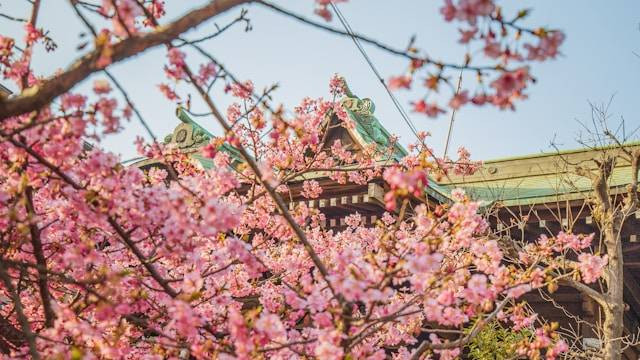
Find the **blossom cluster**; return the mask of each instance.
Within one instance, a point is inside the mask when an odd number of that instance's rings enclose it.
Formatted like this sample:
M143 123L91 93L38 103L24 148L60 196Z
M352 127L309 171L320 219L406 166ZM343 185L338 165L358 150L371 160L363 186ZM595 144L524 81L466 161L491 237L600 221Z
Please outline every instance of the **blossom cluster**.
M549 270L529 272L507 263L497 241L491 238L487 221L478 213L479 206L458 189L452 194L453 204L434 207L421 202L430 179L424 153L409 156L393 167L375 166L387 157L385 148L373 149L365 156L337 142L326 144L327 124L341 124L338 103L306 98L290 117L274 114L268 120L276 135L264 137L253 125L255 117L266 117L255 106L251 114L241 114L238 104L231 105L227 114L234 119L234 146L251 149L263 172L260 177L247 165L232 165L228 153L219 149L229 138L217 138L205 149L216 166L206 170L193 158L169 145L140 144L140 151L172 167L144 170L121 166L117 157L100 149L85 150L79 145L90 129L84 125L90 108L102 113L112 91L110 83L98 79L92 88L100 100L91 104L85 96L66 94L58 111L65 115L55 122L21 132L37 157L11 142L1 142L4 178L0 191L4 211L0 229L12 250L4 259L23 266L37 278L38 258L34 258L32 241L20 241L24 236L23 227L37 226L46 264L53 317L51 327L38 326L46 311L37 287L22 290L24 310L41 336L36 341L37 350L46 357L73 352L107 358L154 356L180 356L183 351L196 358L221 357L253 358L260 353L279 358L291 358L301 354L325 358L356 357L384 357L390 350L397 359L409 357L424 338L421 333L426 326L431 334L426 341L444 347L435 351L442 358L454 358L461 350L436 334L441 330L470 326L479 319L492 318L521 327L535 328L535 314L510 302L548 282ZM357 183L382 178L394 196L409 199L415 206L411 213L387 212L376 226L366 226L357 213L349 216L342 231L324 227L324 214L300 202L290 211L296 225L301 227L309 245L303 245L274 200L265 190L264 179L281 194L298 191L303 198L316 199L324 195L320 180L304 180L296 191L295 182L302 174L320 171L327 178L346 175L345 182ZM544 352L551 358L565 350L555 331L541 327L536 337L520 345L524 352ZM587 247L592 238L561 233L548 246L579 251ZM587 283L601 275L602 260L584 253L578 268ZM240 85L231 92L239 102L253 102ZM8 123L17 129L28 119L19 116ZM19 276L20 266L4 270L12 276ZM26 192L35 212L23 206ZM120 112L118 102L112 104L111 114ZM3 312L19 327L17 316ZM15 357L29 350L19 347L14 353ZM543 251L537 242L529 252ZM6 297L12 290L1 286Z
M1 119L0 135L0 298L12 305L0 307L3 329L7 331L7 357L136 359L193 358L320 358L325 359L438 357L451 360L461 353L460 343L447 334L457 334L494 319L514 327L530 329L533 336L519 344L517 353L534 358L541 354L552 360L568 349L554 326L539 326L536 315L516 300L528 292L553 283L570 273L587 283L598 280L608 259L587 252L592 237L562 233L530 245L519 255L525 268L508 262L486 219L479 212L480 205L460 190L452 191L450 203L434 204L425 197L432 176L472 172L478 167L463 148L458 153L459 161L436 158L425 143L426 133L403 160L395 158L397 138L391 137L388 144L354 144L329 136L335 128L352 134L356 126L340 99L348 90L337 76L330 83L331 100L306 98L290 113L260 109L252 81L226 83L225 90L234 101L221 116L225 131L195 153L184 152L174 144L146 143L140 137L134 142L140 154L156 166L124 166L118 156L100 147L104 135L122 131L123 121L132 117L133 105L126 96L115 95L119 83L101 78L94 79L89 93L69 91L35 111ZM110 65L116 43L154 27L165 11L163 1L106 0L96 11L109 25L95 33L95 71ZM362 188L373 182L388 189L384 199L386 210L374 225L366 224L359 213L349 214L342 228L326 227L326 214L308 204L324 197L326 183ZM179 96L172 84L188 83L200 90L216 81L222 69L208 59L193 73L184 50L169 45L164 80L158 87L172 102L189 96ZM31 68L31 50L15 55L13 39L1 36L0 61L5 79L13 80L21 89L44 81ZM495 13L492 1L447 2L446 16L475 26L478 18ZM530 74L524 68L503 74L492 86L500 97L520 97ZM537 45L535 59L553 57L560 37ZM31 46L41 42L44 32L33 26L25 27L26 41ZM573 251L579 260L571 264L555 260L559 252ZM469 101L467 92L459 92L449 104L456 109ZM329 18L329 1L316 0L319 15ZM427 102L419 107L436 114L441 110ZM398 79L398 87L409 87L411 77ZM288 207L282 198L297 199Z
M584 283L592 283L602 276L605 267L607 263L607 255L602 256L582 251L589 249L593 241L594 234L589 235L566 233L561 231L555 237L550 238L545 235L541 235L537 241L526 245L523 250L519 253L519 257L523 264L530 265L544 264L549 271L553 270L564 271L573 271L574 277L581 278ZM577 254L577 262L567 260L567 253Z
M559 49L565 38L564 32L544 28L530 29L520 26L520 22L529 15L529 10L521 10L512 20L507 20L500 7L492 0L445 0L440 12L446 22L458 22L462 25L459 30L461 35L459 42L469 47L474 43L480 43L479 49L486 59L496 62L492 65L475 65L469 51L462 64L443 63L421 55L415 48L409 54L411 61L406 73L389 78L387 84L391 90L411 89L415 78L422 72L426 72L424 83L427 93L424 97L412 102L413 111L434 118L446 111L435 100L431 100L439 90L441 84L451 83L446 71L471 71L477 74L478 82L475 91L466 88L455 90L447 104L449 108L455 110L467 104L472 104L477 106L492 105L502 109L515 109L515 102L527 98L525 90L534 79L529 72L528 62L553 60L560 54ZM525 38L532 38L529 42L521 41ZM514 63L519 65L512 67Z

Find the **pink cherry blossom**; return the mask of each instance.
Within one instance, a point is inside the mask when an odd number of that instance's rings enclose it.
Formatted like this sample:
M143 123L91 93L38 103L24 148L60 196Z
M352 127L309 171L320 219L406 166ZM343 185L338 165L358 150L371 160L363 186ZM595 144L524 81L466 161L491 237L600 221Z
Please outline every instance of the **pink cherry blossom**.
M582 277L583 281L586 283L592 283L596 281L602 274L605 266L607 262L607 255L601 257L599 256L586 253L581 253L578 257L578 268Z
M422 113L428 116L433 118L437 117L441 113L445 113L445 111L437 106L437 104L435 103L428 104L425 100L420 100L413 103L413 111L415 112Z
M441 13L446 21L451 21L456 17L457 9L453 4L453 0L445 0L445 4L440 10Z
M254 87L252 82L251 81L247 81L243 83L235 83L231 84L231 93L236 97L243 99L249 99L251 96L253 92Z
M271 314L264 314L255 322L256 329L265 334L266 337L270 339L274 339L281 342L286 342L286 333L285 328L280 319L277 315Z
M87 99L85 95L75 94L68 93L63 95L61 101L61 105L64 110L70 110L72 109L79 110L85 107Z
M560 31L554 31L540 36L538 45L525 44L524 47L528 51L527 60L545 61L549 58L554 59L559 53L558 49L565 39L565 34Z
M199 69L198 76L198 81L199 81L201 85L207 84L212 78L216 76L217 72L217 71L216 67L214 63L211 62L206 64L202 64Z
M461 36L459 43L465 44L469 43L472 39L474 39L478 31L477 27L473 27L472 29L466 30L459 29Z
M160 84L159 83L158 88L160 91L168 100L173 101L179 100L180 98L175 92L174 90L169 87L169 85L165 84Z
M496 59L503 55L502 48L499 42L495 41L495 39L489 38L487 38L485 44L484 49L483 47L484 54L490 58Z
M168 51L167 55L169 62L169 66L165 67L165 72L169 78L174 78L172 79L179 80L187 77L184 71L186 54L177 48L173 47Z
M36 29L33 24L29 23L25 23L25 30L26 34L25 43L30 44L34 43L40 39L43 35L43 34L42 30Z
M218 147L215 143L210 143L201 148L201 152L204 157L212 159L216 157L216 155L218 152Z
M98 79L94 81L93 86L93 90L95 94L102 95L107 94L112 90L110 84L107 80L103 79Z
M87 92L53 92L53 98L24 113L2 119L2 131L12 135L0 142L0 232L4 247L1 271L16 289L18 301L5 281L0 287L2 298L13 304L2 308L5 328L23 334L20 308L35 335L32 345L23 340L10 346L8 357L77 357L113 359L161 358L228 359L317 357L322 358L407 358L421 345L450 344L458 335L442 339L425 330L429 327L466 329L481 323L502 303L497 320L532 331L517 350L528 356L541 352L553 358L568 349L551 327L535 328L536 314L512 300L561 277L589 283L601 277L608 258L586 253L593 236L561 233L524 245L519 260L507 259L477 201L454 189L445 203L434 202L428 188L432 177L472 174L479 166L465 148L459 148L456 159L434 157L426 131L419 134L408 155L399 157L398 138L390 134L388 146L372 142L356 147L349 138L330 136L333 129L355 135L363 131L342 100L348 93L344 79L336 74L329 83L328 99L304 98L298 106L281 108L255 100L252 81L237 83L212 60L190 65L181 40L172 38L173 20L157 21L169 11L162 1L106 0L90 14L96 34L79 56L81 66L55 74L40 72L42 54L54 48L47 32L29 24L23 31L26 45L15 45L12 38L0 36L1 75L21 91L9 103L26 101L68 71L95 72L115 62L133 55L140 43L159 40L168 49L158 89L169 101L180 101L176 88L184 95L184 112L219 100L194 98L218 82L228 95L218 94L231 105L219 111L226 131L211 139L191 122L193 146L183 147L170 140L147 142L137 136L133 144L143 159L132 165L106 149L105 134L120 133L134 114L133 101L112 92L111 81L97 78ZM446 21L458 21L468 53L491 59L472 100L466 89L452 97L449 107L457 109L469 102L506 108L522 97L532 78L520 45L508 34L493 33L498 26L509 26L491 0L447 0L441 10ZM410 89L414 77L427 78L420 100L413 102L414 111L433 117L445 112L431 98L452 96L444 84L456 72L474 69L470 55L463 64L439 62L412 44L406 51L407 67L389 80L390 89ZM530 54L539 61L556 56L564 35L542 30L522 35L540 40ZM352 211L320 197L337 184L369 197ZM463 353L460 347L433 351L441 359L455 358ZM317 13L330 20L332 2L316 0ZM383 189L386 212L375 206ZM579 261L559 261L565 252ZM47 269L46 286L41 286L42 268ZM325 211L332 206L340 218ZM527 270L535 260L541 267ZM368 195L373 184L375 196Z
M449 105L452 109L458 109L469 101L468 94L468 90L464 90L459 93L454 95L454 97L450 100Z
M323 18L327 21L331 21L332 17L332 13L329 9L329 5L331 4L331 1L327 0L315 0L316 5L316 9L314 10L315 14ZM348 0L333 0L334 3L346 2Z
M303 182L303 193L302 191L303 197L315 199L313 198L318 198L322 192L322 188L318 182L314 180L308 180Z
M117 0L113 1L109 0L104 0L100 11L104 14L111 14L113 29L115 34L120 37L125 37L131 34L135 34L138 30L136 26L136 17L143 15L143 9L133 0Z
M408 75L401 75L403 76L399 76L391 77L388 81L388 83L389 89L393 90L404 89L410 89L411 84L412 80L412 77Z
M7 65L9 64L9 60L11 57L13 50L13 49L15 42L13 38L8 37L0 35L0 63Z
M330 93L334 95L342 95L345 91L345 86L344 79L336 73L331 79L330 81L329 88Z
M495 8L495 6L492 0L460 0L456 9L456 18L460 21L466 21L471 25L475 25L479 16L486 16L491 14Z

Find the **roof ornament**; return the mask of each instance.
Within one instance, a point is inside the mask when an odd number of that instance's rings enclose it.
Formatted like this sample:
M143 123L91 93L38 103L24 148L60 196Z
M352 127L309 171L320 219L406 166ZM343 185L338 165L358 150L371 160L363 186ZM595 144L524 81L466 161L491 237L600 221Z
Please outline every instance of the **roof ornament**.
M183 107L179 106L176 110L176 115L181 122L174 130L172 134L168 135L164 138L164 144L175 144L179 150L187 152L194 152L198 153L198 148L207 145L215 138L213 134L208 131L191 118ZM222 142L218 147L218 150L229 155L232 165L243 162L243 157L239 150L226 142ZM211 161L207 160L200 158L200 162L208 169L211 165ZM205 164L208 161L210 162Z
M386 147L389 143L389 137L382 125L375 117L373 114L375 110L375 105L371 99L367 98L361 99L354 95L349 88L345 80L343 78L343 84L345 96L341 101L341 103L345 109L349 112L356 124L356 128L358 132L367 143L374 142L382 147Z
M190 118L182 107L178 107L176 114L182 123L175 128L172 134L168 135L164 138L164 143L167 144L172 143L176 144L178 148L182 149L186 148L203 146L209 142L211 138L211 134L201 127Z

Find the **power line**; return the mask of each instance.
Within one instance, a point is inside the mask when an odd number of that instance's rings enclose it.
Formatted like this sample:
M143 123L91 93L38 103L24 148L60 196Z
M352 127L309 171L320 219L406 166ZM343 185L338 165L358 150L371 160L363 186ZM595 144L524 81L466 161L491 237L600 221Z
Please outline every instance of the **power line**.
M385 89L402 118L416 138L421 143L423 148L430 156L434 158L436 166L442 170L446 178L450 181L451 180L447 171L442 169L435 155L418 134L418 132L415 126L398 100L388 87L380 74L358 39L353 30L344 16L333 2L332 0L329 3L340 21L360 52L377 78Z
M345 29L366 61L371 69L386 91L404 121L418 140L424 144L418 135L418 132L415 126L398 100L388 87L370 58L362 46L359 40L355 35L355 33L344 16L335 4L331 0L330 4L335 13Z
M446 158L448 151L449 146L451 137L456 114L457 110L458 109L454 108L451 117L449 127L445 144L444 153L443 157ZM462 76L462 69L461 71L458 80L458 82L456 92L454 96L457 96L459 93L461 88Z

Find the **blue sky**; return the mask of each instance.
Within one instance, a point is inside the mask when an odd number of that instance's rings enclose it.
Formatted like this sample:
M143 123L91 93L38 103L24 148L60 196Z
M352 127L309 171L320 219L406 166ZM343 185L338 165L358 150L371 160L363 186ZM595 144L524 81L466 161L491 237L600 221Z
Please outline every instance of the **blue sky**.
M536 1L498 2L511 14L517 8L532 8L533 12L525 24L533 26L543 25L565 30L567 37L559 59L532 66L532 72L539 81L528 90L529 99L518 104L515 112L465 106L457 115L452 141L453 148L464 144L476 160L535 153L550 149L549 144L554 137L565 148L577 147L575 139L580 127L576 119L590 120L589 100L596 103L607 102L615 95L611 108L613 117L625 117L629 129L640 125L640 103L638 87L640 80L640 58L633 53L640 53L640 1L540 0ZM327 96L329 78L336 72L344 76L357 96L372 98L376 105L376 115L389 131L400 135L403 143L411 142L414 138L350 39L329 34L309 27L257 5L247 6L254 30L245 33L240 25L220 37L205 43L205 47L242 79L252 79L259 89L278 82L280 87L273 98L291 109L305 96ZM398 47L405 47L411 34L417 35L417 45L434 57L445 61L460 62L467 49L457 44L458 33L455 25L443 21L438 11L442 0L412 0L394 1L372 0L352 0L340 6L354 30ZM175 106L164 99L154 87L163 79L164 49L157 49L113 67L112 71L119 77L155 133L161 137L171 132L178 122L174 115ZM35 67L49 74L67 65L81 53L75 48L81 41L77 31L81 28L66 0L44 1L39 24L48 30L61 47L54 53L40 58ZM126 159L136 155L132 143L136 134L145 134L140 125L133 119L123 133L106 139L102 145L119 153ZM409 113L417 129L430 131L433 135L430 142L441 154L450 116L442 116L435 120ZM403 72L407 61L367 46L367 51L385 78ZM0 0L0 11L17 16L28 17L27 1ZM279 5L312 18L313 0L280 0ZM168 14L173 16L203 1L170 1ZM423 94L418 91L396 93L402 104L409 110L409 102ZM214 22L209 22L188 34L192 38L212 31ZM0 27L2 34L17 35L17 28L0 18ZM222 26L239 13L238 9L214 21ZM218 129L213 119L199 119L202 125L214 132ZM229 100L226 95L218 93L215 100L224 106ZM463 84L474 88L473 80L464 78ZM90 87L90 80L80 85L79 89ZM205 109L195 102L192 110ZM331 24L340 27L335 19Z

